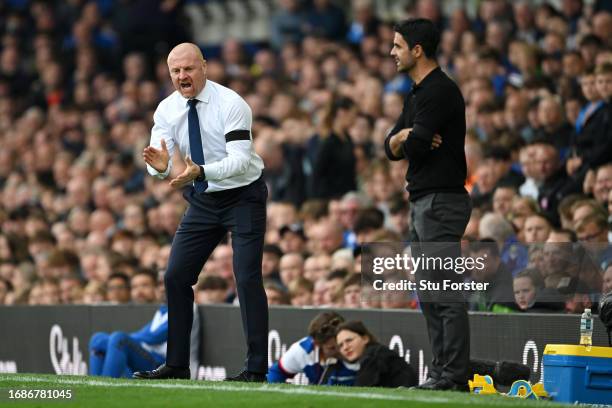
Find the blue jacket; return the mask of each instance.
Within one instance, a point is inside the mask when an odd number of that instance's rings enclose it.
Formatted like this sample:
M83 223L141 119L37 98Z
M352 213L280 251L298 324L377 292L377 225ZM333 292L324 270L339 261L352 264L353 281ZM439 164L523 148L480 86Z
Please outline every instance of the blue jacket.
M340 360L331 359L323 363L319 361L319 349L316 345L312 337L308 336L294 343L280 359L279 361L273 364L268 373L268 382L273 383L284 383L289 378L293 378L297 373L302 373L307 377L309 384L319 384L323 378L323 385L345 385L349 386L354 384L356 374L359 369L359 364L350 364Z

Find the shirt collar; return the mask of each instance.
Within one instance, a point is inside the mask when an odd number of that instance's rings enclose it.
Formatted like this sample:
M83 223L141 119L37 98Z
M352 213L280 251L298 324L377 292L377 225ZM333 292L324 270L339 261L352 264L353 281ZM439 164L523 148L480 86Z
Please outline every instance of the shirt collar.
M429 82L433 80L437 74L437 73L441 71L441 70L440 66L437 66L424 77L419 84L413 84L413 89L417 89L421 88Z
M204 88L201 91L194 99L196 99L201 102L207 103L208 104L210 99L211 91L211 87L209 84L210 80L206 80ZM186 107L188 102L188 98L185 102Z

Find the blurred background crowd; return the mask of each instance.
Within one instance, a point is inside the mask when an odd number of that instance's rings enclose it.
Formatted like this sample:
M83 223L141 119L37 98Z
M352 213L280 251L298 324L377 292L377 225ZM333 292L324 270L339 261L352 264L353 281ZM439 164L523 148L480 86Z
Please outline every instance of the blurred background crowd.
M147 176L141 153L149 141L153 113L158 103L173 91L165 60L169 48L182 41L198 42L208 61L208 78L240 92L252 109L254 146L267 165L263 176L269 187L268 224L262 267L270 305L396 308L418 308L411 294L361 302L361 243L399 241L408 239L410 203L405 187L406 161L390 162L384 157L383 140L402 111L404 96L413 86L409 77L398 73L390 55L396 20L420 16L434 21L441 33L438 62L460 87L466 100L468 187L475 206L464 239L495 243L499 260L490 272L467 278L499 283L514 301L503 305L493 298L473 300L472 310L514 311L533 310L546 290L569 294L549 310L576 312L596 305L598 294L612 290L610 214L612 207L612 5L606 1L561 0L552 2L492 0L470 1L265 0L239 1L68 0L62 1L8 0L0 3L0 304L163 303L163 278L172 239L186 206L181 194L163 181ZM235 302L231 240L229 236L206 264L194 289L199 304ZM601 246L593 257L599 268L587 277L577 275L537 243L570 243L565 258L581 243Z

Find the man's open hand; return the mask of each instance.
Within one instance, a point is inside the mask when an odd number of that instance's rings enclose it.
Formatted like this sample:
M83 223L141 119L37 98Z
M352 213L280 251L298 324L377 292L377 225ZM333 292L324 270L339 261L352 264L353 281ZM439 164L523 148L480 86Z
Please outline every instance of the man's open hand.
M187 185L200 176L200 166L194 163L188 155L184 161L186 167L184 171L174 179L170 181L170 186L177 188L181 188Z
M157 149L152 146L147 146L143 151L143 157L146 163L148 164L160 173L164 173L168 167L169 157L169 153L166 146L165 140L162 137L161 142L161 149Z

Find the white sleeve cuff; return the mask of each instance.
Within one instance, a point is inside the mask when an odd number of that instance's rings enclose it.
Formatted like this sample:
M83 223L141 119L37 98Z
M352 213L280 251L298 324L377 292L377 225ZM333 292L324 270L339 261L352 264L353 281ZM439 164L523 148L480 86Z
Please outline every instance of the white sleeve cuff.
M172 160L169 160L167 168L164 172L161 173L148 164L146 165L149 174L159 179L164 179L170 174L172 167Z

